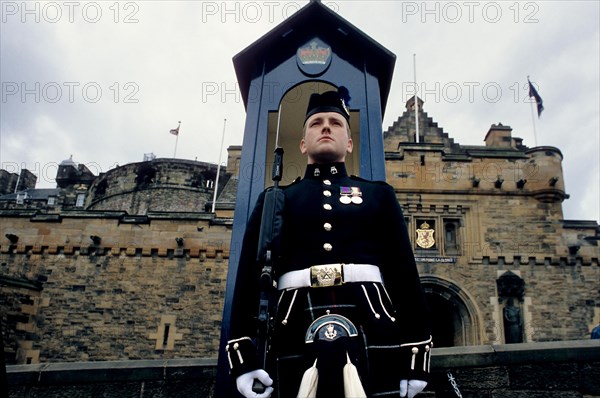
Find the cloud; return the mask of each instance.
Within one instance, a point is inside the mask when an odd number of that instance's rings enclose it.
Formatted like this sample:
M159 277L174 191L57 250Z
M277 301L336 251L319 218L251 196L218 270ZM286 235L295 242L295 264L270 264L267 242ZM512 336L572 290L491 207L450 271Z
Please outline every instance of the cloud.
M1 47L0 160L3 168L16 164L30 168L62 161L72 153L75 161L95 165L103 172L118 164L142 161L144 153L154 152L158 157L173 157L176 137L168 131L183 122L177 144L177 157L217 163L224 122L227 118L225 145L242 145L245 115L231 58L302 7L306 2L277 2L137 1L133 2L24 2L2 2ZM526 146L536 145L526 87L527 74L538 85L547 109L536 121L538 145L554 145L563 151L565 178L571 198L564 203L565 218L600 219L596 206L588 204L600 202L598 191L600 104L598 2L465 2L323 1L327 5L398 56L383 127L384 131L404 112L408 83L413 82L413 54L417 53L417 74L427 112L455 141L465 145L481 145L490 124L500 122L513 128L513 134L524 138ZM45 177L40 187L54 186Z

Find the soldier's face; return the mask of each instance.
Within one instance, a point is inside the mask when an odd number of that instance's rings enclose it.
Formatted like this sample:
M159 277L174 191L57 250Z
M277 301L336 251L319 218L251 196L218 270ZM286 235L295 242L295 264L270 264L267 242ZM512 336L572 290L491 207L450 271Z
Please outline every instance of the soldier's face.
M307 155L309 164L318 163L343 162L347 153L352 153L353 144L352 140L349 136L349 127L345 118L340 114L333 112L327 112L314 114L306 122L305 127L304 136L300 143L300 149L301 153Z

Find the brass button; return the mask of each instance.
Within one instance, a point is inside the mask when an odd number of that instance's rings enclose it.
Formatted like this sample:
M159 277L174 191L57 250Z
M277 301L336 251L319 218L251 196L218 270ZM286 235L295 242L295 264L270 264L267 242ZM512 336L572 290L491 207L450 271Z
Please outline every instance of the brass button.
M332 248L333 248L331 244L327 243L326 242L323 246L324 250L328 251L328 252L332 250Z
M331 185L331 181L326 179L326 180L323 181L323 184L329 186Z
M329 204L324 204L323 207L326 210L332 210L332 206Z
M329 223L325 223L323 226L326 232L327 231L331 231L332 227L333 226Z
M324 196L327 197L331 197L332 194L331 191L327 190L324 190L323 193Z

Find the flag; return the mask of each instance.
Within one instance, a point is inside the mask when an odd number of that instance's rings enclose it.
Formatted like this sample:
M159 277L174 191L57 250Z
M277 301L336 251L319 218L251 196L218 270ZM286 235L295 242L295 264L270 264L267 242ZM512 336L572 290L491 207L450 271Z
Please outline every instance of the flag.
M179 124L177 128L173 129L170 130L170 133L174 135L178 136L179 132L180 124L182 122L179 122Z
M531 97L535 98L537 109L538 116L539 118L541 114L544 109L543 105L543 101L542 99L535 88L532 84L528 78L529 88L529 95L530 99Z

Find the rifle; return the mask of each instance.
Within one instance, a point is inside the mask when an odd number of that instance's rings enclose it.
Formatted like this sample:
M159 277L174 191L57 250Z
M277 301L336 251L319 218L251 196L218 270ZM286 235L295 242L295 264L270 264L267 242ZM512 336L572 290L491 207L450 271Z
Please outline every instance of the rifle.
M279 185L282 176L283 148L277 147L275 151L272 175L274 186L266 191L263 207L257 257L257 263L263 265L260 277L260 294L258 314L258 334L257 349L259 361L261 361L264 370L267 366L268 339L272 320L270 315L273 302L272 297L275 290L274 266L280 254L280 237L283 220L284 197L283 192ZM266 387L256 378L253 384L252 390L257 393L263 393Z

